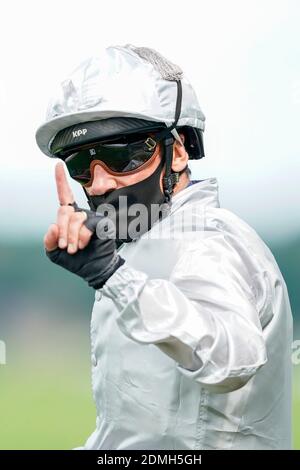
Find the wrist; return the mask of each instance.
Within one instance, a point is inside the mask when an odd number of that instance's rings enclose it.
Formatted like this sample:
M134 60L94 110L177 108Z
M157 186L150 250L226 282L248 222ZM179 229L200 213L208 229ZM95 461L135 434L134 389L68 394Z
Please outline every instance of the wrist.
M96 277L88 282L88 285L96 290L102 288L109 278L125 263L125 260L119 255L116 252L114 257L104 273L100 273L102 274L97 276Z

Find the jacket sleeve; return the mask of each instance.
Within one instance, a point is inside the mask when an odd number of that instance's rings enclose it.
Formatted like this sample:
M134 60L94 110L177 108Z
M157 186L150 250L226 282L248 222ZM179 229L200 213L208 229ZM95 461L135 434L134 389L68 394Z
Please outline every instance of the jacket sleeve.
M164 353L174 359L180 372L215 393L226 393L242 387L258 370L267 361L266 352L259 316L251 288L251 281L247 270L238 254L225 239L224 234L218 233L214 236L194 243L189 243L189 248L183 252L175 266L169 279L149 279L146 274L131 267L126 263L118 269L103 288L103 294L109 296L115 304L119 313L116 320L122 332L131 339L142 344L154 344Z

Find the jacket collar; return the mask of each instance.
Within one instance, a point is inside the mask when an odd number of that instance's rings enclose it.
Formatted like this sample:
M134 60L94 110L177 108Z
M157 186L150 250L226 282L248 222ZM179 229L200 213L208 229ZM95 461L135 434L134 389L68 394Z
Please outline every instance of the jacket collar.
M170 213L177 211L182 205L187 204L194 203L198 203L202 205L209 206L217 208L220 207L218 189L218 184L217 179L213 177L200 181L189 186L182 190L174 196L172 196Z

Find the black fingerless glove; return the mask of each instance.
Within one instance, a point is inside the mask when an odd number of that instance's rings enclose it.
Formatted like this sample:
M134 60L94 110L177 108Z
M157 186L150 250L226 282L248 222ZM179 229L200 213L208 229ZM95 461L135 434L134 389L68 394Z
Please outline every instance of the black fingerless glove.
M84 249L78 251L74 254L69 254L66 249L57 248L51 252L46 250L46 254L51 261L79 276L89 283L87 284L95 289L100 289L111 276L125 261L125 260L118 255L116 249L116 244L114 240L109 238L101 239L96 236L95 232L97 224L103 217L98 215L92 211L84 210L87 214L87 219L84 224L92 231L94 231L89 243ZM74 206L76 211L82 211L77 205Z

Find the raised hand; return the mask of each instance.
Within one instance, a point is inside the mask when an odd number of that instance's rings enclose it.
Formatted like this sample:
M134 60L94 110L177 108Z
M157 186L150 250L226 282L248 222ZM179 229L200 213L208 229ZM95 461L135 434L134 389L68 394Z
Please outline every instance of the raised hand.
M88 215L84 211L76 212L74 207L69 204L74 203L74 197L71 189L68 183L64 169L63 162L58 162L55 168L55 176L58 198L60 205L57 214L57 219L56 223L50 225L48 230L44 237L44 245L47 251L52 251L59 247L61 249L67 249L68 254L74 254L80 249L84 249L90 241L93 232L84 225Z

